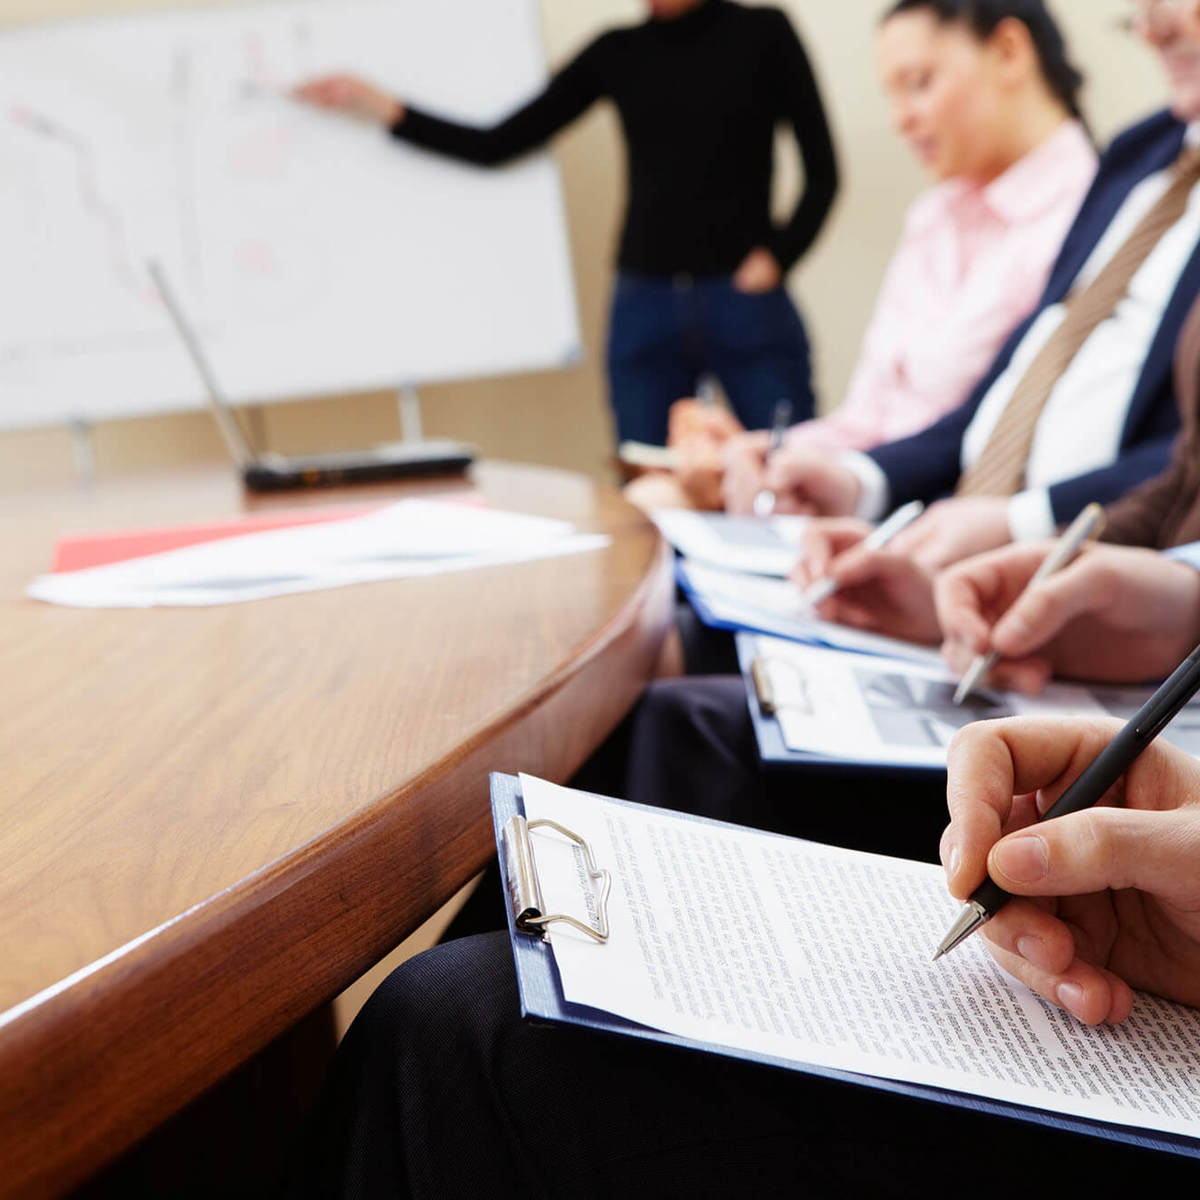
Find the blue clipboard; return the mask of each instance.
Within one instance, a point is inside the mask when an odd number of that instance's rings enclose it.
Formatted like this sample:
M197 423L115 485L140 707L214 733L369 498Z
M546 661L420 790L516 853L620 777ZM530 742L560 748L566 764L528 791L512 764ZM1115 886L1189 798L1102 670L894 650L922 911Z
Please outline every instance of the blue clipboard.
M739 621L719 616L712 607L705 593L690 576L687 560L678 556L675 563L676 585L703 625L709 628L736 634L744 632L761 634L816 647L837 650L843 653L864 655L869 657L890 656L884 648L875 649L831 641L815 633L808 634L797 628L797 622L786 618L775 618L769 613L764 612L754 621ZM910 656L898 655L903 661Z
M819 768L824 771L844 771L848 773L894 774L910 778L926 778L932 781L946 775L946 767L879 761L848 760L791 749L785 744L779 722L775 716L764 713L753 674L753 664L757 655L756 634L740 631L735 637L737 655L760 759L765 766L773 768Z
M696 587L687 572L685 558L677 557L675 565L676 584L701 622L708 628L737 634L749 632L796 640L795 630L788 623L773 621L765 613L761 620L751 625L726 619L717 615L710 606L703 592ZM811 644L821 646L828 644L815 639L804 639Z
M509 932L514 958L522 1015L525 1020L582 1027L610 1036L631 1037L773 1066L831 1080L1005 1118L1200 1160L1200 1141L1183 1136L1097 1122L944 1089L842 1071L676 1036L620 1018L605 1011L565 1001L551 946L541 938L518 929L513 904L506 904ZM494 772L490 777L491 802L502 877L507 878L504 829L513 816L525 816L519 778ZM671 818L708 824L722 824L705 818L671 812Z
M718 617L708 604L703 594L695 587L686 570L685 561L682 557L677 557L675 564L675 577L677 586L684 595L699 619L706 627L733 633L749 630L760 633L783 637L790 636L781 627L769 621L765 621L752 627Z

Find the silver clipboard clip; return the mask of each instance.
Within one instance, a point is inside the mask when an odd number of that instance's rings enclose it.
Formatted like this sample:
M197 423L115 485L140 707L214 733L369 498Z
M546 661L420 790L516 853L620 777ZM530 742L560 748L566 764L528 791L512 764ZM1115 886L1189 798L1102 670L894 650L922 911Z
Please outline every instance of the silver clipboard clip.
M794 709L811 714L814 710L807 681L801 672L794 664L756 655L750 665L751 680L763 717L776 717L782 708Z
M530 821L520 814L514 816L503 826L502 836L508 890L516 927L523 932L545 937L548 925L562 921L602 944L609 938L607 904L611 886L610 872L597 868L590 846L583 838L553 820L541 819ZM547 826L581 847L589 879L600 882L596 924L592 925L568 914L546 914L537 873L530 833L531 829Z

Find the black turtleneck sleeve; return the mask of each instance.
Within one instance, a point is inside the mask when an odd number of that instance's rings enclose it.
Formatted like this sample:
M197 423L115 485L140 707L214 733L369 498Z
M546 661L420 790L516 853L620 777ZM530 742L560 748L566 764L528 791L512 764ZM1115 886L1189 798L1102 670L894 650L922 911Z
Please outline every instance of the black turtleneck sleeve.
M603 65L611 35L602 35L553 76L546 88L537 96L497 124L489 127L478 127L442 119L416 108L407 108L405 114L390 130L396 138L473 164L488 166L500 164L540 147L562 128L576 119L601 96L603 89Z
M618 255L621 270L652 277L729 275L754 247L767 247L786 270L809 248L828 215L837 186L837 169L828 126L809 60L787 16L779 9L720 0L704 0L682 16L611 30L594 41L551 79L543 92L496 125L481 128L439 118L414 107L391 130L397 139L479 165L499 164L539 147L603 96L615 102L623 130L628 196ZM771 193L775 132L782 123L791 126L800 149L805 177L803 196L782 228L771 220Z
M777 53L775 78L779 81L781 113L792 127L800 152L804 170L804 190L790 218L784 226L773 233L768 247L786 272L812 245L829 215L838 187L838 171L834 147L817 83L806 53L791 23L783 13L777 12L778 36L771 42Z

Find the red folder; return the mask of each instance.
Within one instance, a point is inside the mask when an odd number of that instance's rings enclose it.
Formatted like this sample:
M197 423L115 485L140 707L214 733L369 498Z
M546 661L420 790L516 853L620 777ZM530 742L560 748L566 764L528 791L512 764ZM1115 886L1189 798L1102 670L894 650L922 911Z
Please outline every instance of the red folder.
M381 507L377 505L355 505L329 508L264 512L217 522L147 529L104 532L64 538L56 544L52 572L66 572L104 565L250 533L341 520L364 515Z
M64 538L56 544L52 572L67 572L119 562L176 549L251 533L343 520L362 516L387 506L379 502L331 507L298 509L250 514L220 521L136 530L110 531ZM441 501L486 506L487 502L478 492L466 491L436 497Z

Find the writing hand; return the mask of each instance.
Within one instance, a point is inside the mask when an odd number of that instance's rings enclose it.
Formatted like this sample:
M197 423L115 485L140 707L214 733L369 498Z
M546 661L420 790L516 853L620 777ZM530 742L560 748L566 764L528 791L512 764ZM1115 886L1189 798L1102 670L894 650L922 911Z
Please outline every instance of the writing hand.
M1132 988L1200 1007L1200 764L1160 740L1143 753L1100 806L1030 827L1117 733L1119 723L1019 718L971 725L957 733L948 754L948 798L951 822L940 841L951 894L964 901L988 874L1014 897L980 932L994 958L1007 971L1046 999L1090 1025L1125 1020L1133 1006Z
M990 676L998 686L1031 693L1039 691L1052 675L1107 682L1139 682L1167 675L1200 638L1200 571L1151 550L1102 545L1087 546L1075 561L1026 593L1027 584L1054 546L1054 542L1015 545L962 562L939 574L935 583L935 606L945 638L943 653L955 670L964 671L976 655L995 650L1001 657Z
M933 599L933 583L929 574L909 558L886 549L873 550L862 544L873 528L869 523L850 518L815 519L806 531L802 543L803 554L791 578L803 589L822 577L838 582L838 590L818 606L818 615L827 620L920 643L935 644L942 639Z
M691 503L703 510L718 510L723 507L722 484L724 473L724 450L731 439L744 432L740 422L724 408L688 398L677 401L670 407L668 425L668 444L677 451L676 479Z
M759 461L758 487L751 491L748 486L749 478L736 476L731 458L726 458L725 506L732 512L752 513L754 496L763 488L773 491L776 497L775 511L779 513L808 513L825 516L844 516L854 513L859 503L862 486L855 474L847 468L807 449L785 445L766 461L766 444L764 440Z
M968 557L1000 547L1011 541L1007 499L992 497L968 497L939 501L929 506L923 515L894 539L890 547L895 553L908 555L929 572L934 572Z

